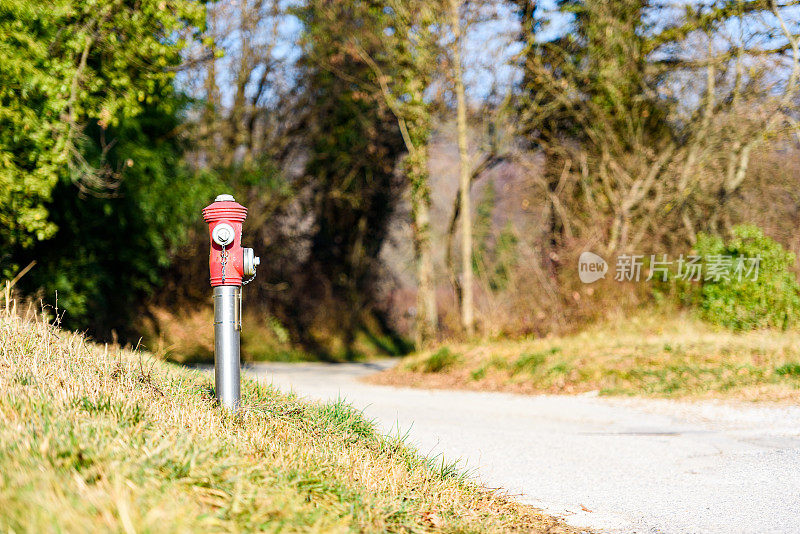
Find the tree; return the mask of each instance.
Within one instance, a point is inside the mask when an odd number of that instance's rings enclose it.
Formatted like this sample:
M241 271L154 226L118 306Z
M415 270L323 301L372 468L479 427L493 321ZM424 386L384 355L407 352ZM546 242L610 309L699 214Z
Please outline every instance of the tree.
M358 29L331 40L338 49L341 64L329 63L328 67L332 72L362 89L368 97L379 96L386 107L393 113L407 153L402 163L402 169L410 192L412 239L418 282L416 322L416 341L419 346L434 338L438 329L438 320L431 243L430 212L431 204L428 165L428 145L431 133L431 106L426 94L436 69L439 52L437 37L433 30L441 15L439 3L395 1L380 3L365 1L343 5L338 2L322 2L317 16L325 18L330 27L349 27L342 23L354 18L360 21ZM355 76L341 66L349 63L368 65L371 73Z
M313 110L305 92L310 74L304 70L304 58L297 59L301 45L298 41L297 19L289 7L277 0L239 0L209 4L208 27L201 41L195 41L187 56L192 68L185 85L194 102L185 127L190 133L193 149L187 158L194 169L215 175L223 188L249 208L243 230L260 254L271 259L260 267L258 276L249 287L250 294L256 294L247 301L262 317L267 314L289 326L297 340L310 330L309 325L289 321L304 307L314 307L311 294L299 275L308 273L297 267L307 261L311 227L317 220L310 206L300 204L307 199L310 181L300 176L308 156L309 137L313 129ZM205 290L196 283L207 276L202 258L207 254L206 229L201 223L192 230L198 237L180 252L180 261L169 270L173 289L170 300L156 304L168 307L187 301L200 301L206 298ZM286 49L287 41L297 46Z
M368 89L378 84L371 57L380 53L368 37L383 30L384 16L374 3L312 1L298 12L304 26L302 40L303 54L299 66L303 81L301 91L306 159L301 180L304 192L302 204L313 218L309 249L301 268L305 275L302 287L311 298L307 310L296 310L290 320L298 326L324 323L329 331L339 331L345 351L350 351L356 334L361 330L382 335L391 334L387 321L375 304L382 272L379 256L403 187L395 171L404 144L397 121L379 92ZM370 60L352 54L351 39L353 35L365 36L362 45Z
M38 242L19 256L22 261L37 259L37 267L21 281L27 294L39 294L52 304L57 299L59 308L66 311L65 324L72 328L87 330L97 337L106 338L113 328L123 341L137 338L137 324L133 320L142 311L140 303L161 285L162 277L201 209L216 192L216 183L212 176L190 172L182 160L186 142L174 132L180 128L181 116L174 112L184 105L174 97L160 99L147 107L134 118L121 120L117 125L103 128L96 124L84 128L80 151L87 164L97 168L102 165L125 172L111 196L76 195L73 182L61 180L53 190L53 198L47 205L52 220L58 229L53 239Z
M438 329L438 316L432 255L430 218L431 200L428 165L429 154L428 149L431 132L431 109L425 93L430 86L439 53L435 34L432 29L440 14L438 3L393 1L387 5L388 19L385 23L389 30L378 34L389 71L365 54L364 46L353 42L355 51L371 64L377 76L382 95L397 119L408 154L403 162L403 169L410 188L413 242L418 279L416 342L418 348L436 337Z
M177 164L181 152L175 130L185 102L175 94L174 80L186 39L199 33L204 21L204 6L190 0L145 0L140 2L57 0L46 5L12 0L0 4L1 46L6 60L0 68L0 184L0 246L11 253L0 259L0 269L6 275L32 257L42 260L24 280L30 293L39 282L48 292L61 289L61 302L72 299L72 326L98 326L111 315L100 297L146 293L159 279L154 273L165 263L160 258L181 235L181 212L146 187L181 172ZM109 256L121 251L124 245L144 253L125 262L120 259L93 262L88 250L100 251ZM124 279L130 275L131 285L120 286L106 281ZM126 230L124 234L113 234L113 228Z
M0 259L0 275L11 276L18 265L7 251L28 247L35 241L51 237L57 228L49 219L45 205L58 178L58 170L67 163L63 140L66 134L65 125L59 119L67 104L65 97L57 98L59 79L50 67L51 60L45 43L57 30L55 17L46 16L50 11L64 17L65 5L46 6L20 1L0 3L0 30L4 36L0 43L5 60L0 63L0 171L0 247L5 253Z
M277 51L286 40L294 37L281 29L289 23L291 16L278 0L239 0L229 3L216 3L209 6L208 13L209 24L204 40L193 47L192 54L197 64L196 75L192 89L203 104L198 123L198 139L200 163L224 174L226 169L240 164L249 165L267 158L279 164L284 157L289 145L287 133L295 126L298 114L292 93L299 83L291 56ZM230 100L223 103L223 92Z
M478 111L472 117L479 117L485 131L484 138L475 143L478 155L470 156L470 131L468 121L469 104L466 95L464 80L466 69L482 70L495 68L504 61L490 54L481 54L480 60L473 56L470 64L466 63L462 54L468 34L473 31L478 34L497 23L501 18L499 14L502 4L490 0L465 2L458 0L449 0L442 14L443 40L446 44L447 74L443 79L452 90L456 117L456 136L459 153L459 189L453 200L451 216L445 236L445 264L460 310L462 331L471 336L475 331L474 292L474 263L473 259L475 246L470 193L473 183L508 158L509 146L501 140L510 129L504 124L508 106L493 100L497 95L495 83ZM461 241L460 252L460 266L456 267L454 258L456 235L459 229Z
M449 0L450 27L453 33L453 40L451 46L451 51L453 63L453 77L457 109L457 132L460 164L459 177L459 191L461 218L461 235L462 239L461 248L462 257L461 306L461 316L462 326L468 336L472 336L474 332L473 275L473 249L470 193L471 183L471 165L467 143L467 108L462 69L461 51L462 43L462 32L459 0Z
M591 0L560 3L561 12L573 15L572 31L542 43L526 32L523 89L520 96L520 132L546 157L541 185L549 205L548 233L551 246L559 247L577 239L594 239L606 242L606 253L631 250L645 242L691 242L699 229L716 230L718 225L729 226L725 207L745 177L751 148L769 136L778 135L791 121L786 105L796 93L800 55L797 50L799 28L786 24L792 8L768 2L725 2L691 7L680 13L650 2L634 0L611 3ZM525 3L519 14L529 33L537 27L543 17Z

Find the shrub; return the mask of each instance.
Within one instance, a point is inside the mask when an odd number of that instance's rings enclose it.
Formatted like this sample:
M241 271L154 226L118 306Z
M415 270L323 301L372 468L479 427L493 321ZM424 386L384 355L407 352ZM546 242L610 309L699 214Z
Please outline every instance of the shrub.
M474 381L478 381L483 379L486 375L487 370L486 366L483 366L479 368L474 370L470 372L470 378Z
M737 330L747 330L770 327L785 328L797 324L800 314L800 287L795 276L790 270L795 260L794 254L783 249L781 245L768 237L757 226L734 226L732 240L725 244L720 237L702 234L697 238L696 251L703 259L704 266L708 266L709 257L730 257L733 261L726 276L709 278L709 271L705 272L698 299L702 317L709 322ZM737 262L747 258L759 258L757 276L741 276L736 273Z
M426 373L437 373L448 369L460 361L460 355L451 352L449 348L444 347L432 354L425 360L421 364L421 370Z
M521 372L533 373L546 361L548 356L558 353L561 349L557 346L546 351L533 353L522 354L514 363L512 367L512 374L515 375Z
M775 372L780 376L795 376L800 377L800 363L790 362L776 368Z

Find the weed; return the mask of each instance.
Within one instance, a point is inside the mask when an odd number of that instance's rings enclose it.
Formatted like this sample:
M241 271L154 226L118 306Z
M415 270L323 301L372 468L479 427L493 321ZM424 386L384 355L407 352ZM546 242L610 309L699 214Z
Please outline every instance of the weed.
M470 372L470 378L475 381L481 380L486 377L486 373L487 371L486 366L483 366L479 368L474 370Z
M571 366L566 362L559 362L551 367L548 372L552 374L563 375L569 374L571 370Z
M97 398L92 398L88 396L83 396L75 402L75 405L85 411L91 414L98 413L109 412L111 409L111 399L106 396L102 395Z
M522 354L511 366L511 372L513 376L521 372L533 373L546 361L549 356L560 352L560 347L554 347L545 351L539 352Z
M427 359L422 362L421 371L427 373L437 373L445 371L455 366L461 359L460 355L452 352L446 347L442 347L442 348L430 355Z
M785 376L800 377L800 363L795 362L791 362L780 366L775 369L775 373L780 376Z
M22 386L35 385L36 381L32 373L28 372L23 372L15 374L14 379L16 383Z
M342 436L365 440L378 440L374 423L364 418L363 413L353 407L343 399L340 398L336 401L327 403L320 406L317 411L320 421L326 426L329 431L338 433Z

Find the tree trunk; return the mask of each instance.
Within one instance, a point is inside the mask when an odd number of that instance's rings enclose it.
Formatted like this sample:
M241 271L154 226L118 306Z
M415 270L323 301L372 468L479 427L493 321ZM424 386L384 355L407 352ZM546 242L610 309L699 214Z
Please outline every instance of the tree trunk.
M466 103L460 51L461 39L461 28L459 12L460 0L450 0L450 13L452 30L454 34L452 50L454 69L454 82L457 105L457 132L460 163L460 201L461 207L460 214L462 241L461 246L462 258L461 303L461 317L462 327L468 336L472 336L474 332L473 275L472 264L472 252L473 246L471 218L470 186L471 182L470 165L467 142Z
M406 159L405 165L411 188L411 197L413 244L418 280L416 323L415 341L417 348L421 348L435 337L438 329L438 316L435 292L430 230L430 206L431 202L427 168L428 158L427 146L415 147Z

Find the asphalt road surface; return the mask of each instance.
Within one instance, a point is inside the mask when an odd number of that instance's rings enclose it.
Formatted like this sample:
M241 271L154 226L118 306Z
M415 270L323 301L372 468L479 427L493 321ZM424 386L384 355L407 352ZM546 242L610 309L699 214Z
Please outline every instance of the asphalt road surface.
M595 396L528 396L494 393L411 389L368 385L357 378L390 365L386 362L370 364L258 364L247 370L264 380L313 400L345 398L376 422L383 433L409 433L409 441L425 454L462 460L479 481L491 487L501 487L520 500L562 517L572 525L613 532L724 533L800 533L800 407L761 406L715 402L680 402L661 400L603 398Z

